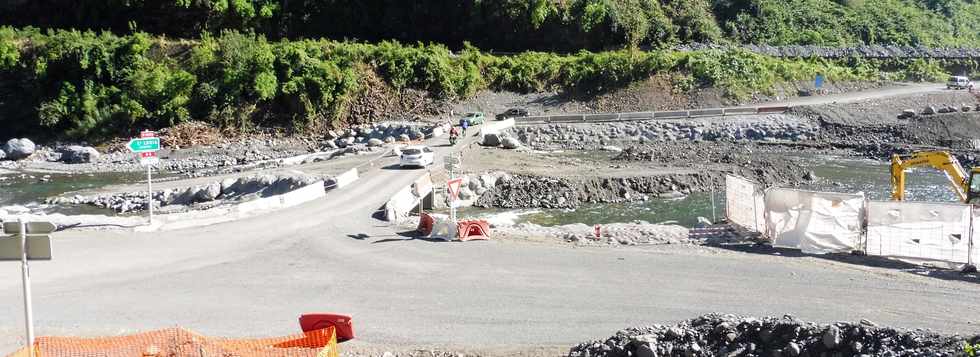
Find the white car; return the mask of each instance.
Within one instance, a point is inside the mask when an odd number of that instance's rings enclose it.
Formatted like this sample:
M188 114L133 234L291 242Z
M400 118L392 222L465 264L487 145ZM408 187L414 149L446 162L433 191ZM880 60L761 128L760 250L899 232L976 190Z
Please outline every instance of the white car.
M948 79L947 85L947 89L967 89L973 87L973 82L970 81L968 77L962 76L953 76Z
M400 163L400 167L425 167L434 163L434 153L428 146L409 146L401 149Z

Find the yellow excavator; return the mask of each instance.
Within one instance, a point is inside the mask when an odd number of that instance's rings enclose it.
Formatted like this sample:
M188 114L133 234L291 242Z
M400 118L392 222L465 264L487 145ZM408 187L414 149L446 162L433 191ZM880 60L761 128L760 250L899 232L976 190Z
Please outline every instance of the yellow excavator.
M962 202L976 205L980 205L980 167L972 167L967 178L967 173L956 158L946 151L923 151L905 155L893 155L891 165L892 199L900 201L905 199L905 171L911 167L928 166L943 171L949 180L958 196Z

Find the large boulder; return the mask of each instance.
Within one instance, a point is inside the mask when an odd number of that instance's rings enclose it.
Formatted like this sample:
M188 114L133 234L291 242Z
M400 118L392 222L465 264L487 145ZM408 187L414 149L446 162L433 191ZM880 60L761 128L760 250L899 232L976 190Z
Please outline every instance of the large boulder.
M221 195L222 191L221 183L216 182L211 184L198 188L195 199L200 202L205 202L212 201Z
M5 151L7 158L11 160L17 160L25 158L29 156L35 152L36 148L35 144L31 140L24 138L18 139L14 138L7 141L7 142L3 147L3 151Z
M928 106L923 109L922 114L927 115L937 114L937 109L933 106Z
M488 133L483 135L483 139L481 143L481 145L486 146L498 146L501 144L501 140L499 135L495 133Z
M519 140L515 138L509 136L502 138L501 143L502 147L508 149L515 149L521 146L521 144Z
M374 138L372 138L368 140L368 146L374 147L378 147L383 145L384 143L385 142L380 139Z
M0 148L0 160L4 160L6 158L6 154L5 151Z
M72 146L62 147L57 149L57 152L61 154L60 161L71 164L86 163L90 163L95 161L99 158L100 154L96 149L92 147L74 145Z

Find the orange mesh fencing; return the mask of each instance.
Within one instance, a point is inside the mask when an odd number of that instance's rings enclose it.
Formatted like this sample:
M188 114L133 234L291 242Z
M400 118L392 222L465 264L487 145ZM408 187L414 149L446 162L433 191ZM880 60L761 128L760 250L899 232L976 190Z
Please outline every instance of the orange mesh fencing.
M140 333L126 336L89 338L69 337L40 337L36 339L34 346L35 357L207 357L334 357L338 357L336 333L334 326L312 331L299 335L257 339L238 339L207 337L182 328L171 328ZM10 355L9 357L30 357L30 351L26 347Z

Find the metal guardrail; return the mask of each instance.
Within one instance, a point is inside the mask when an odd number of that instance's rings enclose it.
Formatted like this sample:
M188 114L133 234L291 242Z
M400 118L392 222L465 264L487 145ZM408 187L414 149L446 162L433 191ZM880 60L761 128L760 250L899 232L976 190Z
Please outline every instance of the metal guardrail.
M635 112L594 114L576 114L572 115L566 114L557 115L531 116L520 118L515 118L516 125L554 124L563 123L595 123L676 119L699 117L715 117L733 115L748 115L761 114L784 113L789 110L789 106L774 106L772 107L748 107L716 108L689 110L665 111Z

